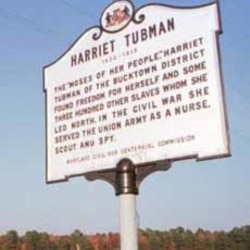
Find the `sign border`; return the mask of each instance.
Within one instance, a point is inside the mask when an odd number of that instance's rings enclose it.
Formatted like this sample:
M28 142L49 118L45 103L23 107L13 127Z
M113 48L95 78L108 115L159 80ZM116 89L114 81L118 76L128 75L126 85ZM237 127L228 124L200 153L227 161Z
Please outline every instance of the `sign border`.
M218 15L219 27L218 31L215 31L216 37L217 50L218 62L218 69L220 80L221 93L222 101L222 107L224 115L224 119L226 135L227 149L227 153L218 155L200 158L199 159L197 154L186 156L179 157L151 162L146 162L141 164L137 164L136 167L140 168L146 165L153 165L159 162L168 161L172 163L176 161L188 160L189 159L194 159L197 161L202 161L216 159L220 159L226 157L230 157L231 155L230 141L229 128L228 115L225 97L225 92L224 81L222 72L222 68L221 51L219 44L219 35L223 33L222 26L220 6L219 0L217 0L207 3L199 5L191 6L178 6L161 3L151 3L141 6L137 9L135 9L134 4L130 0L126 0L133 6L133 12L132 16L127 24L120 29L111 32L104 29L101 23L102 17L104 12L115 2L119 2L120 0L114 1L105 8L102 13L99 20L100 24L99 26L92 26L82 32L74 42L68 48L64 53L51 63L44 66L43 69L43 91L45 95L45 145L46 173L46 183L49 184L65 182L74 177L83 177L88 174L97 173L104 173L112 171L115 167L115 166L109 169L101 170L90 171L83 173L70 175L66 176L62 179L54 180L52 181L48 180L48 120L47 116L48 112L47 99L47 91L45 87L45 70L56 63L66 55L70 50L80 39L86 33L91 29L98 28L99 33L95 33L93 36L93 40L98 40L101 36L103 32L111 33L113 34L118 32L125 28L132 21L139 24L144 20L145 16L143 14L136 18L136 14L141 10L149 6L160 6L175 9L189 10L202 8L208 6L216 4L217 10Z

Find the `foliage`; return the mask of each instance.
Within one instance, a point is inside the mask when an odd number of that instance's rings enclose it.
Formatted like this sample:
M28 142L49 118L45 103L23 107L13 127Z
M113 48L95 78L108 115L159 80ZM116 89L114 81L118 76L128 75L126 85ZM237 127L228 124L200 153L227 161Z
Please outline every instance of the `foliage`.
M221 231L219 232L210 232L199 229L194 233L181 227L167 231L162 231L149 229L143 230L139 230L139 250L250 250L250 226L245 226L240 228L234 228L228 232ZM89 236L84 235L80 230L76 229L70 236L53 236L44 232L40 233L34 230L26 232L21 238L15 230L10 230L4 235L0 236L0 250L120 250L119 243L119 234L116 233L100 234Z
M4 235L3 242L3 247L2 245L3 250L15 250L19 248L19 238L18 233L14 230L10 230L10 232L9 230L5 236Z
M71 235L70 237L71 239L71 246L70 250L92 250L93 248L90 243L87 237L84 236L80 230L76 229Z

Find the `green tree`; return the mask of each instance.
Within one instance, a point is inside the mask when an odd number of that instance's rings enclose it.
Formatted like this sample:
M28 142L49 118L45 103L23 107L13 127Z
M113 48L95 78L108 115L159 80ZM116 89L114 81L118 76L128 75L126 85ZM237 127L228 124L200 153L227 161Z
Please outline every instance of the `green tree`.
M164 237L162 232L158 231L159 230L154 231L150 229L147 229L146 232L147 233L149 249L151 250L155 250L164 249Z
M185 230L181 227L179 227L177 228L173 230L172 230L174 245L175 243L175 249L178 250L184 250L185 248L185 244L184 240L185 236Z
M239 250L245 250L246 248L246 234L244 228L235 228L227 234L230 240L232 248L234 250L234 249Z
M245 233L245 246L247 250L250 250L250 226L246 226L244 227Z
M53 244L50 240L50 238L49 234L45 233L40 233L38 239L38 241L36 246L36 250L53 250Z
M24 243L26 248L24 249L29 250L37 250L37 248L40 237L39 233L37 231L33 230L34 231L27 231L23 238L23 243Z
M215 250L231 250L231 244L228 236L227 233L223 232L219 232L216 237L214 247Z
M19 238L18 233L14 230L10 230L10 232L9 230L5 236L5 241L3 247L4 250L17 250L19 245Z
M70 237L71 239L71 250L92 250L93 248L93 247L90 242L87 238L88 237L84 236L80 230L76 229L71 235Z
M68 240L64 237L59 237L57 241L55 243L55 249L58 250L70 250L70 245L69 240Z
M173 241L170 233L169 232L165 232L163 233L164 245L164 250L171 250L173 247Z
M213 250L214 248L214 243L211 237L207 237L203 239L202 242L202 246L203 250Z
M201 237L200 232L197 231L194 235L193 240L193 250L203 250L202 241Z
M187 250L193 250L193 235L192 231L188 230L187 229L184 235L184 249Z

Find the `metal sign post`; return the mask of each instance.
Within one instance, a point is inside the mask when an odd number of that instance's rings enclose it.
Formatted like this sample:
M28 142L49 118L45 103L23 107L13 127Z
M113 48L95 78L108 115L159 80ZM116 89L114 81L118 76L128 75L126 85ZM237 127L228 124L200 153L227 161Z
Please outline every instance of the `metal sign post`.
M157 171L164 171L168 170L171 166L171 161L160 161L141 166L135 166L131 160L126 158L120 161L117 165L116 169L111 171L102 171L90 173L85 174L85 178L90 181L99 180L103 180L107 182L113 186L118 197L119 201L120 239L121 250L138 250L138 223L137 219L136 198L139 192L139 186L144 179L149 175Z
M122 194L119 196L120 214L120 241L121 249L124 250L138 250L138 228L136 216L137 215L136 210L136 195L134 194Z
M134 164L128 159L124 159L118 163L116 170L116 194L119 198L120 231L121 249L124 250L138 250L138 227L137 223L136 200L136 196L138 193L136 178L136 173Z

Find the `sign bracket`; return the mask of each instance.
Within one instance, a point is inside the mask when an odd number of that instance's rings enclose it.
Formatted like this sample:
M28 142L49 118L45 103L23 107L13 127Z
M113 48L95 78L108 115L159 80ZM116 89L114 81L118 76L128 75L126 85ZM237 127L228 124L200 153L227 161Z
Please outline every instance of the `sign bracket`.
M162 160L164 161L159 161L136 166L135 170L136 172L136 181L138 189L140 185L145 178L151 174L160 171L166 171L170 169L172 165L172 161L168 160ZM84 177L89 181L91 181L100 180L108 182L116 191L116 169L111 169L113 170L107 170L101 171L91 172L84 174Z
M117 165L115 170L105 171L101 171L85 174L85 178L90 181L99 180L103 180L107 182L113 186L115 190L116 196L118 196L119 202L120 233L120 244L122 250L138 250L138 228L136 202L136 197L139 193L139 186L146 177L151 174L158 171L165 171L170 169L172 162L168 160L160 161L154 163L144 164L136 167L130 159L127 158L120 161Z

